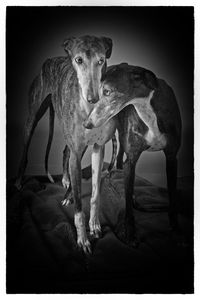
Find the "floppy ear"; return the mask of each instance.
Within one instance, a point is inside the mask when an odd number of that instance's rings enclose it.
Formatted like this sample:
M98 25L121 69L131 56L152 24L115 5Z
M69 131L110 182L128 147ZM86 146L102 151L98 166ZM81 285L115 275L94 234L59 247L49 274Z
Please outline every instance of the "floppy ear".
M145 70L144 73L144 81L145 85L151 89L154 89L158 87L158 81L156 75L152 72L148 70Z
M64 39L63 45L62 45L64 49L67 53L71 54L73 46L75 42L76 38L74 37L70 37L71 38L67 38L65 41Z
M106 60L102 68L101 75L102 73L101 80L102 82L105 78L106 71L107 67L107 63Z
M112 39L105 37L100 38L102 39L104 46L106 50L106 58L110 58L112 51L112 45L113 47Z

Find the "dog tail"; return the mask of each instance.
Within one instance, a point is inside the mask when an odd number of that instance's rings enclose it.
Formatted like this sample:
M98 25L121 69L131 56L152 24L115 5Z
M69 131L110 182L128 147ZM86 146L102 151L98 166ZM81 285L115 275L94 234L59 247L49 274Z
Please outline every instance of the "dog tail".
M48 162L49 154L52 142L54 130L54 124L55 114L53 106L51 101L49 108L49 134L47 146L46 150L45 159L45 170L46 174L50 181L50 182L54 183L54 180L48 170Z

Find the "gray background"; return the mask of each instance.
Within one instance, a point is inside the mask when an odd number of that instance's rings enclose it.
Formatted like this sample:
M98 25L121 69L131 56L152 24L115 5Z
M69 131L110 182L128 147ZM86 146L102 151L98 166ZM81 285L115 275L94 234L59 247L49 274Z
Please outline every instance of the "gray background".
M28 90L32 80L38 73L42 64L47 58L65 55L61 45L65 38L71 36L80 36L86 34L111 37L113 41L113 51L111 57L108 61L108 65L125 62L152 70L160 78L165 79L175 92L180 109L183 122L183 134L182 145L178 156L179 160L178 176L190 176L193 172L193 9L189 7L93 7L81 7L77 8L69 7L56 7L52 8L44 7L8 7L7 12L6 51L7 67L6 65L7 78L7 177L16 176L22 150L23 126L28 113L27 98ZM48 134L48 112L37 127L30 146L28 167L25 173L29 174L44 174L44 158ZM135 173L159 185L166 185L164 153L160 152L149 153L145 152L141 156ZM64 145L62 134L56 119L54 137L49 162L49 167L51 174L62 174L62 152ZM82 163L83 167L90 164L90 148L84 156ZM111 142L106 145L106 153L105 160L109 161L111 154Z

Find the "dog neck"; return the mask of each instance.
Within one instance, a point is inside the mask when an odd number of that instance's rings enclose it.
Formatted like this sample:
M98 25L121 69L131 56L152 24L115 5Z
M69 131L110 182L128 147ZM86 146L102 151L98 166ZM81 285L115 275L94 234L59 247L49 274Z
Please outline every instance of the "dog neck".
M94 107L94 104L90 104L87 100L84 99L81 91L81 88L79 88L79 101L80 107L79 105L82 114L83 114L84 117L87 117L90 113Z

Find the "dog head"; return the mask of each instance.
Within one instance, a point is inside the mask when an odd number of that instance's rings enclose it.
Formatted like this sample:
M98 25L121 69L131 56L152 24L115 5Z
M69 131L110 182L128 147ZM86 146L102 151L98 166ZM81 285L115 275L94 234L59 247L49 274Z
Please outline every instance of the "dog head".
M140 99L148 96L152 90L154 90L158 87L157 79L153 72L139 67L130 66L125 63L118 65L109 67L104 79L102 86L102 91L100 100L91 112L87 119L84 123L84 126L89 129L101 126L111 118L118 113L134 99Z
M101 83L102 77L106 71L106 59L110 58L112 50L112 39L105 37L100 37L100 38L92 36L83 36L79 38L72 37L65 40L63 44L64 50L70 55L73 67L76 71L81 93L84 100L88 101L90 103L96 103L99 99Z

